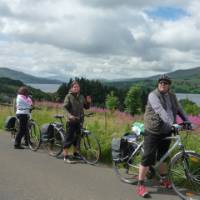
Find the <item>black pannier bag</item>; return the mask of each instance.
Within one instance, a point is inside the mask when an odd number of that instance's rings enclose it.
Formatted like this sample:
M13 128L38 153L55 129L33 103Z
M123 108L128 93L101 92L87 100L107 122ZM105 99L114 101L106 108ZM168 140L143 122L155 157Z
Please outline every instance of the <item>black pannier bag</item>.
M119 138L113 138L112 140L111 147L112 155L112 159L115 161L119 160L121 156L120 153L120 149L121 139Z
M12 131L15 127L15 123L17 118L15 117L17 116L8 116L5 121L5 127L4 125L5 129L5 130L10 131Z
M123 136L121 139L120 144L120 152L121 158L123 158L127 157L129 148L129 146L127 138Z
M122 159L123 160L129 157L130 155L134 150L137 146L137 144L135 142L137 138L135 137L138 137L134 134L126 133L120 138L113 138L112 141L112 159L115 161Z
M49 123L47 124L42 125L41 130L42 141L44 141L52 138L54 133L54 128L52 124Z
M121 141L120 149L121 153L121 156L123 159L127 157L128 158L137 147L137 142L136 144L137 139L137 135L135 134L130 133L126 133L122 136Z

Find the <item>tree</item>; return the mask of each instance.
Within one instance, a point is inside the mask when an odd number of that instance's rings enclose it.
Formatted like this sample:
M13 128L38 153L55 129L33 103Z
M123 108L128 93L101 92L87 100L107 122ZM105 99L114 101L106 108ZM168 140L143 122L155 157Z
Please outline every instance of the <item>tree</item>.
M139 114L143 111L141 109L142 107L142 103L141 99L142 91L140 87L138 86L132 86L129 90L126 96L124 104L125 104L125 111L133 115L135 114Z
M68 83L64 83L60 86L55 95L57 100L62 102L63 101L65 96L69 90L71 84L73 80L74 80L78 81L80 85L81 91L80 91L82 95L86 96L89 95L92 97L92 106L102 107L105 108L105 104L107 95L111 93L111 91L113 91L115 95L120 103L121 104L118 104L120 110L122 110L124 109L124 105L123 105L125 94L127 93L127 89L119 89L112 86L108 86L104 84L98 80L89 80L84 78L80 78L76 77L75 79L70 79Z
M118 108L119 102L119 101L118 97L114 96L114 91L111 91L110 94L109 93L106 97L106 108L111 109L109 110L114 110Z
M68 87L66 83L63 83L58 89L56 93L56 100L60 102L62 102L65 97L67 93L69 88Z
M199 115L200 113L200 107L196 104L188 99L183 99L179 101L181 104L184 110L187 114L195 115Z

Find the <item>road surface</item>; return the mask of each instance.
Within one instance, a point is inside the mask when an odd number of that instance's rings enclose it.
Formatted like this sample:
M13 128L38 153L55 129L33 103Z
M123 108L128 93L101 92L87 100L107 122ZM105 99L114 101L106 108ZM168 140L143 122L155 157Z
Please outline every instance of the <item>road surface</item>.
M58 159L48 156L47 152L41 149L37 152L33 152L27 149L19 150L14 149L8 132L0 131L0 200L134 200L143 199L135 194L136 186L123 183L116 176L111 167L101 165L93 166L86 164L65 164L62 159ZM178 200L179 198L175 195L173 191L167 191L159 187L154 186L149 188L153 200Z

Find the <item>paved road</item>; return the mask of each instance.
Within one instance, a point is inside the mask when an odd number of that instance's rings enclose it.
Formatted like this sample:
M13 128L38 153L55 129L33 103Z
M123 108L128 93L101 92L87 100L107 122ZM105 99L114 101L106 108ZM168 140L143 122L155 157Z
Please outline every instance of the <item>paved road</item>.
M63 162L63 160L54 158L47 155L47 154L44 150L40 150L37 152L33 152L27 149L23 150L15 150L10 140L9 134L2 131L0 131L0 200L132 200L143 199L135 195L135 186L123 183L118 179L112 169L108 167L99 165L100 166L92 166L85 164L67 164ZM178 200L179 198L172 192L163 190L157 187L152 187L148 189L152 192L152 199L173 200Z

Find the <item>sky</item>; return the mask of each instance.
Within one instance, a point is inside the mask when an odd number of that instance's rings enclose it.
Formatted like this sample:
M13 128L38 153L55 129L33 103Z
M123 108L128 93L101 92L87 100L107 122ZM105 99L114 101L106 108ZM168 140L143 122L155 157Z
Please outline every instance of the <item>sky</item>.
M171 72L180 69L187 69L199 66L200 60L200 0L98 0L16 0L0 0L0 67L5 67L33 75L39 77L49 77L63 80L69 77L84 77L90 79L106 79L110 80L127 78L144 77Z

